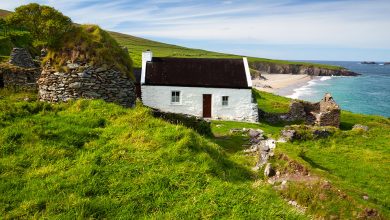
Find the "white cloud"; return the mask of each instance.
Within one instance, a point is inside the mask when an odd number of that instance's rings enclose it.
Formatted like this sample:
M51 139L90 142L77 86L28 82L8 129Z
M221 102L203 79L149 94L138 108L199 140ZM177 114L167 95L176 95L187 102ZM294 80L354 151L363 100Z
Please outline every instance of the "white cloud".
M234 44L246 43L259 44L296 44L341 46L355 48L383 48L390 49L390 12L390 2L386 0L364 1L333 1L327 2L321 1L302 4L293 4L292 0L269 1L271 0L225 1L193 1L189 0L184 3L178 0L155 0L131 1L127 0L103 1L96 3L86 4L87 0L40 0L39 2L51 5L59 9L78 23L96 23L108 29L146 37L194 40L211 40L228 41ZM0 8L10 9L18 5L30 2L28 1L1 0Z

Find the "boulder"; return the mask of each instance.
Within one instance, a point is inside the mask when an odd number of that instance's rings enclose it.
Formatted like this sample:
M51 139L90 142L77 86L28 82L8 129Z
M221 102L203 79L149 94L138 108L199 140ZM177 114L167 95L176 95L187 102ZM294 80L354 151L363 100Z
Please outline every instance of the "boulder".
M353 130L359 130L368 131L369 129L369 127L364 125L359 124L355 124L352 129Z
M313 137L316 138L324 138L329 137L332 133L329 131L325 129L321 128L322 129L314 129L313 132Z
M296 131L294 130L289 129L285 129L281 131L281 134L284 140L289 141L291 141L295 139L296 137Z
M275 175L275 171L272 167L271 163L267 163L267 164L264 170L264 176L269 177L271 177Z
M258 130L251 129L250 128L249 133L250 138L256 138L260 136L260 135L262 136L264 132L262 130L258 129Z

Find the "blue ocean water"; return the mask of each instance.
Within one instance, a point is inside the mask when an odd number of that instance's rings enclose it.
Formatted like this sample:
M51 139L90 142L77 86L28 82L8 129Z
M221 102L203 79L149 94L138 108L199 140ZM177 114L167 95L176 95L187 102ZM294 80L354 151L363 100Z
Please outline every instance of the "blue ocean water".
M318 101L323 97L324 93L329 92L333 95L333 97L342 109L352 111L352 112L385 116L390 118L390 65L377 64L369 65L356 62L319 61L315 61L316 63L329 64L341 66L363 75L356 77L315 77L305 85L290 91L289 97L296 98L308 101Z

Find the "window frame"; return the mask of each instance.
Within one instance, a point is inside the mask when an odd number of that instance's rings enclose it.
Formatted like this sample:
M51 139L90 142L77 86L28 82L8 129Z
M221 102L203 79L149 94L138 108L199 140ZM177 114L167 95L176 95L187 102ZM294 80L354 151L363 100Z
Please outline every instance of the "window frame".
M170 99L171 104L176 105L181 104L181 91L177 90L172 90L171 93L171 101Z
M222 106L224 107L228 107L229 105L229 96L222 96ZM226 98L226 100L223 99Z

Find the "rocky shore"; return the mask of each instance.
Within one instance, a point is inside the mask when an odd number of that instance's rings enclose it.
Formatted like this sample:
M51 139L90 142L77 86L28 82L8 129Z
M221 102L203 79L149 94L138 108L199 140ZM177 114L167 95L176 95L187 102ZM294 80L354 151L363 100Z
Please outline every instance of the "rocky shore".
M361 74L359 74L343 68L337 69L330 69L322 68L315 66L309 66L294 64L280 64L264 62L254 62L250 64L251 68L261 73L280 74L303 74L313 76L356 76Z

